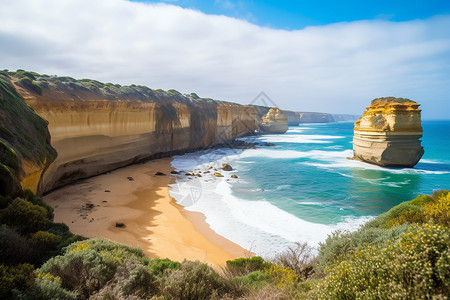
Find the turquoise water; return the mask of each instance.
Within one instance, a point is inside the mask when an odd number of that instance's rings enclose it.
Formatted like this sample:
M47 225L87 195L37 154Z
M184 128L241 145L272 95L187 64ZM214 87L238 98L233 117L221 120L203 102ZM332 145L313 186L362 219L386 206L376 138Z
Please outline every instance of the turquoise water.
M202 212L211 226L215 231L246 248L261 254L280 251L292 242L301 241L316 245L335 229L354 230L369 219L404 201L411 200L419 194L429 194L438 189L450 189L450 121L424 121L422 144L426 152L421 161L413 168L384 168L348 159L352 154L353 123L307 124L290 128L286 134L251 137L243 139L255 142L272 142L277 146L239 151L229 149L200 152L176 157L172 164L178 169L201 168L220 166L224 161L229 163L236 169L231 173L238 175L239 179L230 179L230 174L225 174L225 178L216 178L207 174L200 178L192 180L180 178L171 195L189 210ZM186 194L192 194L190 200L186 201Z
M232 191L236 196L250 200L264 199L276 206L300 218L314 223L331 224L341 221L344 216L356 216L377 215L404 201L413 199L418 194L428 194L437 189L450 189L450 122L425 122L423 124L424 135L422 144L425 150L424 156L414 169L387 169L348 160L352 155L353 123L313 124L290 128L289 132L282 136L264 136L256 139L260 141L275 142L277 146L272 149L275 153L270 157L264 156L260 157L256 156L242 158L240 162L255 162L250 164L245 164L245 171L239 172L249 183L233 185Z

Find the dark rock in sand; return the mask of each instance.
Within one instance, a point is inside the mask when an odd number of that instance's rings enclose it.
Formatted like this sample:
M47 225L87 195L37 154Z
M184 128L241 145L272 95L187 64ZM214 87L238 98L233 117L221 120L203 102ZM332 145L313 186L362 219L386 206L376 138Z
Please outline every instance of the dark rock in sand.
M222 170L227 171L231 171L234 169L231 167L232 166L226 163L225 163L223 164L222 165Z
M120 228L125 228L126 226L124 223L120 222L116 222L115 227Z
M159 171L154 174L157 176L165 176L166 174L162 172L159 172Z

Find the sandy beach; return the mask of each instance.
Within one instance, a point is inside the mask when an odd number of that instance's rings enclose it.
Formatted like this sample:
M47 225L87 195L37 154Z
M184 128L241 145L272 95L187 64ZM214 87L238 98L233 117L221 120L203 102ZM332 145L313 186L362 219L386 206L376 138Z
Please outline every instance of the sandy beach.
M242 248L214 232L205 221L205 217L201 214L184 210L169 194L169 184L173 182L174 178L169 172L174 169L170 166L171 158L164 158L133 165L81 181L54 191L44 196L44 200L55 209L55 222L62 222L68 225L73 233L92 238L106 238L129 245L139 247L150 257L167 258L178 261L187 260L197 260L217 266L224 265L227 260L245 256L249 253ZM116 223L122 223L126 226L122 228L116 227ZM154 175L157 172L164 172L165 176Z

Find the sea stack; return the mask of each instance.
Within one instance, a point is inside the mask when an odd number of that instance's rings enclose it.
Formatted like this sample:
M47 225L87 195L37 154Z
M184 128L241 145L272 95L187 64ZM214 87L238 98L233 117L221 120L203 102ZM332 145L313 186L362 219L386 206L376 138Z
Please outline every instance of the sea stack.
M408 99L402 98L385 97L374 99L364 113L362 117L357 120L354 127L354 133L353 146L354 158L366 162L385 167L412 167L416 165L421 158L424 152L420 139L422 136L421 115L420 104Z
M288 129L288 118L280 109L276 108L270 108L266 114L262 116L259 125L259 129L260 133L271 134L281 134L285 133Z

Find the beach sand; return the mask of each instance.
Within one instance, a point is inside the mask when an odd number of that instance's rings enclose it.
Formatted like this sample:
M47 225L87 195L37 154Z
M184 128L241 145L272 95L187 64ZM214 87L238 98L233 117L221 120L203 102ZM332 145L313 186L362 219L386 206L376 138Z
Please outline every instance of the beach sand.
M249 255L247 251L214 232L205 221L205 217L200 213L185 211L169 194L169 184L175 180L169 172L174 169L170 166L171 158L164 158L133 165L77 182L54 191L44 196L44 200L55 209L55 216L54 221L67 224L72 232L90 238L105 238L132 246L140 247L148 257L168 258L175 261L192 260L197 260L221 267L228 260ZM117 222L125 224L124 228L115 227ZM168 175L158 176L154 174L159 171Z

